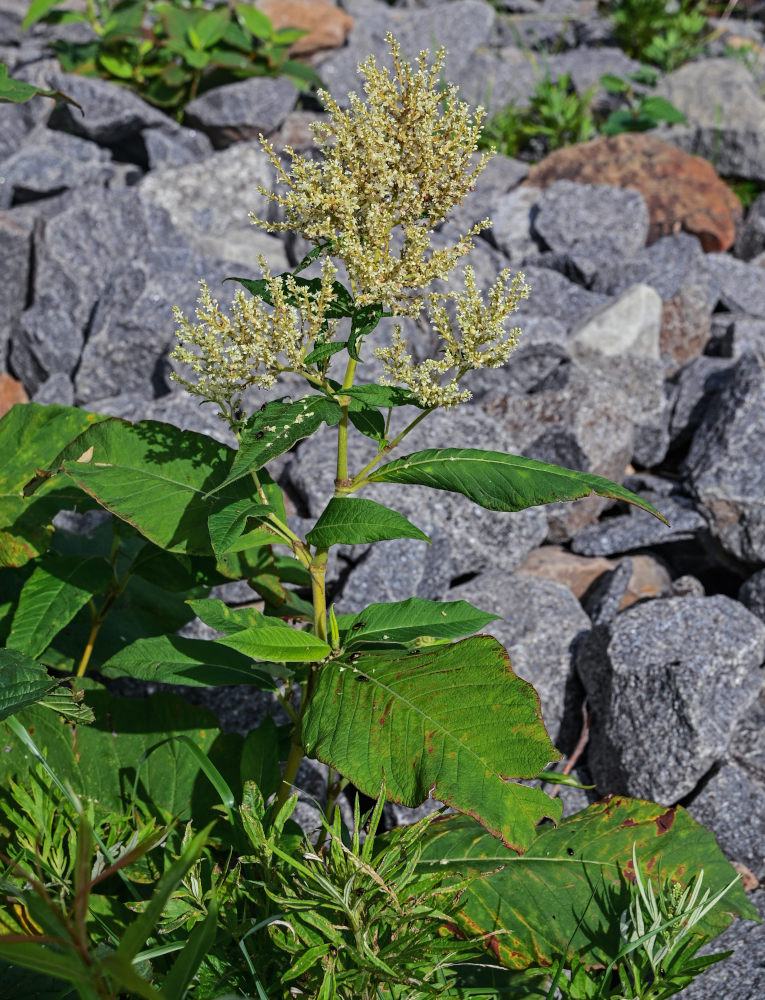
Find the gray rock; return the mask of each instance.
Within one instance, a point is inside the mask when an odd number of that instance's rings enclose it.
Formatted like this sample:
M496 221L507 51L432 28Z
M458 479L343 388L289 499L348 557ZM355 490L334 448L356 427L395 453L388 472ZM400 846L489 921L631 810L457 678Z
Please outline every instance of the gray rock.
M276 275L289 267L282 241L253 225L248 216L250 211L264 218L268 212L268 201L257 192L258 185L271 190L274 185L274 171L267 156L258 143L242 143L216 154L201 162L153 171L138 186L139 197L149 212L158 205L168 213L174 225L201 254L239 262L247 270L239 276L256 277L258 255L264 254Z
M761 470L765 467L765 375L762 364L752 355L744 355L737 363L724 387L708 408L694 436L685 464L691 489L713 535L726 552L747 563L765 562L765 512L762 501L764 489Z
M658 82L656 93L666 98L685 114L688 124L678 131L682 148L711 160L720 175L765 180L765 105L753 77L740 61L733 59L704 59L684 65ZM669 128L662 137L674 142L675 128Z
M0 356L4 370L7 356L9 339L15 324L24 307L29 291L32 240L31 225L18 221L13 212L0 212L0 258L4 262L3 279L0 283Z
M659 335L661 324L661 300L657 292L647 284L636 284L624 291L614 300L606 302L580 321L570 332L569 349L575 360L586 360L601 356L614 357L630 356L643 359L659 360Z
M737 260L728 254L712 253L706 256L706 264L711 291L716 297L719 304L729 311L737 311L761 318L765 318L765 285L763 281L762 270L755 265Z
M421 50L430 49L431 57L441 45L449 52L445 70L446 79L461 85L463 73L467 76L466 86L470 84L472 56L476 49L490 43L495 16L491 6L478 0L455 0L450 4L448 18L437 8L392 9L387 3L367 0L346 0L343 5L355 21L344 47L336 50L320 64L319 73L326 88L342 108L349 107L348 92L362 93L362 82L356 67L373 53L378 66L392 67L392 61L385 37L390 30L400 43L402 54L409 59L416 59Z
M533 12L526 16L511 21L511 32L520 48L546 51L553 49L567 49L574 45L577 37L576 25L582 4L574 0L544 0L534 5Z
M55 405L74 406L74 387L69 376L59 372L51 375L39 388L33 397L33 401L45 405Z
M561 365L554 377L538 391L525 395L485 396L479 404L495 423L494 437L507 442L503 447L510 452L579 471L595 473L620 482L633 451L633 426L627 396L608 379L593 379L591 372L573 363ZM594 521L607 502L594 495L572 503L557 503L546 506L550 542L566 541L582 527Z
M145 102L128 88L101 79L59 72L52 75L52 86L71 96L82 107L84 114L70 105L59 105L50 120L50 127L85 138L104 146L123 145L133 143L133 152L141 148L139 133L146 128L159 127L172 127L173 120L153 106Z
M509 393L522 395L549 389L566 380L570 356L567 349L567 336L563 324L551 317L529 316L524 319L522 333L517 347L506 364L499 369L485 369L469 373L462 382L472 392L474 401L482 401L491 396L496 400Z
M665 301L674 298L685 285L696 283L707 284L708 278L704 264L705 257L699 240L691 234L680 232L663 238L635 253L623 270L611 283L602 287L597 284L597 290L613 295L618 294L636 282L642 282L651 285Z
M175 346L173 307L177 304L186 316L193 315L199 291L199 274L207 275L213 296L220 296L223 290L220 283L230 268L216 260L200 258L185 247L154 249L149 247L134 261L114 269L93 313L87 341L83 348L75 379L77 405L90 405L92 400L128 393L137 393L150 399L170 392L168 352Z
M723 345L722 355L726 357L737 358L746 353L752 353L762 360L765 359L765 318L755 318L748 316L735 316L730 324Z
M621 613L607 628L595 629L578 645L577 666L592 711L588 761L600 793L627 794L671 805L690 792L711 766L725 754L739 719L753 702L762 684L761 664L765 655L765 626L740 604L720 594L709 598L660 598L636 605Z
M765 570L759 570L746 580L738 592L737 599L761 620L765 623Z
M527 163L501 154L497 154L489 158L483 170L475 180L475 190L469 193L462 204L456 205L449 214L447 226L458 229L461 233L467 232L478 221L488 218L492 223L492 228L482 232L482 237L497 247L493 234L497 216L497 208L509 192L516 188L527 175L529 167ZM481 156L476 153L471 158L471 166L476 166Z
M517 266L526 257L537 252L538 246L532 234L532 222L542 193L542 189L527 185L523 185L515 188L496 201L492 213L492 228L484 235Z
M286 77L252 77L245 80L214 88L191 101L186 107L184 120L188 126L199 129L207 135L216 149L223 149L236 142L256 140L260 134L268 135L275 132L294 108L298 94L294 83Z
M672 582L668 596L679 597L706 597L706 592L703 583L697 578L691 575L687 574L676 579Z
M547 187L539 198L537 212L533 220L533 231L550 250L574 251L578 244L607 233L612 241L613 253L630 256L645 246L649 228L648 208L643 197L636 190L608 185L588 185L566 180L559 180Z
M379 542L369 546L361 559L350 571L338 601L338 607L344 612L357 613L372 603L401 601L413 596L435 601L445 600L453 575L450 540L433 525L428 532L432 545L418 539L399 539Z
M512 104L525 106L534 91L537 81L537 72L525 51L514 45L506 45L498 50L481 48L476 51L470 61L463 66L459 74L460 98L474 107L483 106L490 118Z
M604 626L610 624L615 618L620 608L621 603L629 585L633 571L633 561L628 557L620 560L615 569L603 573L591 586L583 596L581 602L583 608L594 626Z
M568 280L563 275L549 269L532 265L523 267L523 272L531 289L530 297L522 302L518 312L518 321L522 327L525 315L540 315L551 316L561 322L568 330L572 329L589 314L609 300L608 296L587 290Z
M587 526L577 533L572 542L572 550L577 554L591 556L608 556L667 543L697 539L706 529L706 522L688 498L681 495L658 497L645 490L639 496L652 504L670 521L669 527L647 512L635 506L630 506L630 513L611 517L597 524Z
M712 318L707 286L700 283L688 282L670 299L664 301L662 306L661 327L659 338L660 353L668 375L674 374L685 362L706 352L712 333Z
M211 141L203 132L173 124L160 127L143 129L141 135L146 151L147 166L151 170L182 166L205 159L213 153L213 147Z
M737 920L724 932L701 950L700 954L733 950L733 955L724 961L714 965L683 990L683 1000L714 1000L719 997L728 1000L759 1000L765 993L765 968L762 962L762 955L765 948L765 889L761 888L750 895L749 899L758 910L764 922Z
M222 443L234 446L236 441L226 422L218 418L214 406L200 405L202 400L177 387L174 391L156 399L146 398L146 391L125 392L92 400L87 404L87 410L135 422L142 420L154 420L172 424L183 429L206 434Z
M503 620L488 623L483 631L495 636L509 652L511 665L516 674L532 684L540 696L543 720L553 742L567 753L578 735L580 705L575 704L578 685L573 673L573 650L578 639L590 629L590 621L571 591L562 583L526 576L509 575L494 569L450 590L448 600L465 600L485 611L501 615Z
M765 251L765 194L760 194L750 206L743 225L737 236L734 248L735 255L743 260L748 261Z
M612 45L604 45L597 47L580 47L554 54L550 59L550 65L556 76L568 73L577 92L581 95L593 87L599 88L600 77L607 72L624 78L640 69L640 63L626 55L622 49Z
M26 136L22 148L2 163L3 183L0 189L0 208L9 208L12 204L43 198L69 189L87 184L106 185L113 175L109 153L95 144L72 135L61 133L39 126Z
M690 441L708 409L713 398L723 388L733 368L733 363L730 359L721 357L710 357L702 355L689 361L674 377L671 398L670 435L672 448L678 447Z
M0 103L0 163L18 152L25 139L36 126L46 121L52 109L52 102L41 99L20 104L6 103ZM5 182L2 173L0 173L0 192Z
M728 761L713 773L687 807L693 818L713 831L719 846L728 859L744 865L751 870L759 881L765 881L765 842L762 833L765 828L765 772L758 773L736 762Z
M35 237L34 303L20 317L11 341L11 364L28 391L32 393L54 372L74 373L83 347L87 327L92 318L95 305L115 270L125 267L125 262L155 247L170 248L182 245L182 240L172 228L167 214L156 207L143 206L134 189L111 191L90 187L72 192L65 208L52 218L46 220Z

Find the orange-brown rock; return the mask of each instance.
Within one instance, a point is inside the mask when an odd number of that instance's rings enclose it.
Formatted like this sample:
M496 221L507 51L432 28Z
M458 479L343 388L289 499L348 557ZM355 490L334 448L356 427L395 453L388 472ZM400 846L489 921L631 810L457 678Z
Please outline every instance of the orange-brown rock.
M619 560L600 557L585 557L570 552L557 545L545 545L531 552L516 572L556 581L567 586L580 600L592 584L605 572L616 568ZM621 611L640 600L666 593L671 585L671 578L664 565L649 556L640 554L631 557L633 569L629 584L620 604Z
M698 285L689 284L680 289L676 296L663 302L659 342L660 355L667 365L667 374L671 374L688 361L702 354L711 336L711 315L704 288Z
M338 47L344 44L347 35L354 24L354 20L348 13L326 0L261 0L256 5L272 22L276 29L291 27L305 29L308 33L293 43L289 51L292 56L307 56L319 51Z
M22 384L10 375L6 373L0 375L0 417L4 416L16 403L25 403L29 401L27 394Z
M635 189L643 195L648 206L650 222L648 243L666 235L683 230L698 236L706 252L726 251L733 245L737 227L742 221L742 205L729 187L718 176L711 163L651 136L638 133L624 133L557 150L531 168L525 183L542 188L562 179L588 184L607 184Z

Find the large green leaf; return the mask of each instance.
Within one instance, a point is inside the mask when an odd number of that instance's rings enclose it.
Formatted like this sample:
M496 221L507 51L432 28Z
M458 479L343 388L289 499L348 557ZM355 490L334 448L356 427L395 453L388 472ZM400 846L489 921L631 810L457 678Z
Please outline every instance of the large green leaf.
M312 434L324 422L330 425L336 424L341 418L341 409L334 400L326 396L309 396L292 403L277 401L266 404L265 408L252 416L248 421L228 476L209 492L216 493L245 476L258 470L269 461L288 450L298 441Z
M335 544L358 544L398 538L413 538L429 541L428 536L401 514L369 499L341 497L331 499L306 538L309 544L321 547L328 547Z
M105 592L113 580L113 571L107 560L98 557L85 559L63 556L51 556L36 568L22 590L7 641L7 647L22 651L32 658L40 656L60 631L94 595Z
M430 795L476 817L487 829L519 853L533 840L535 824L544 817L559 818L561 803L548 797L541 790L513 782L512 778L530 778L559 756L548 737L540 717L538 696L531 686L513 673L506 650L492 637L480 636L426 652L416 650L355 653L324 664L303 724L303 741L307 753L333 766L368 795L377 795L384 780L389 797L412 807L420 804Z
M114 655L103 664L101 671L105 676L114 677L126 676L159 683L201 686L251 685L263 690L274 690L274 683L262 664L253 665L250 658L213 641L166 635L137 640Z
M59 681L49 676L44 667L28 656L16 650L0 649L0 719L3 719L41 700L58 685Z
M101 505L132 525L146 537L164 549L191 554L208 554L212 552L207 523L212 507L205 495L227 475L234 454L231 449L207 436L155 421L144 421L134 424L112 417L82 434L51 463L50 475L61 471ZM253 483L228 488L223 497L232 500L251 496L255 505L259 502Z
M281 623L278 619L268 618L253 607L231 608L220 599L204 598L188 602L196 615L206 624L217 631L228 634L266 625L281 625L285 628L291 627L286 623Z
M46 551L52 535L51 520L59 510L76 507L85 508L92 506L92 501L70 482L45 482L32 497L26 497L23 489L39 468L45 468L67 444L94 423L106 418L73 407L51 406L30 403L15 405L0 421L0 565L19 567Z
M431 826L421 863L438 869L451 864L463 875L473 869L487 874L468 887L454 921L469 934L489 934L488 944L499 959L511 969L550 964L560 956L575 957L587 964L607 964L619 949L619 917L629 903L629 880L635 881L631 851L634 842L640 871L653 877L677 879L684 885L703 868L703 886L714 894L730 882L735 874L710 832L695 822L683 808L612 796L562 821L558 827L544 826L523 857L513 855L466 816L447 817ZM729 924L731 913L755 919L757 914L740 885L733 888L699 926L707 933L717 934Z
M405 601L370 605L356 615L341 616L339 620L341 642L345 649L349 650L363 646L379 646L408 644L425 638L449 640L461 638L478 631L491 621L500 617L480 610L465 601L449 602L435 602L413 596Z
M271 509L266 505L254 503L251 499L223 500L217 497L213 499L212 510L208 522L211 544L217 558L221 558L230 552L240 551L258 545L277 544L280 540L276 531L263 523L265 518L271 513Z
M666 519L651 505L623 487L603 477L571 470L522 457L497 452L468 449L446 448L420 451L383 465L369 476L370 481L417 484L464 494L475 503L488 509L502 511L515 511L541 504L579 499L591 493L631 503L649 512L666 523Z
M105 811L119 811L130 802L136 778L139 798L159 817L189 817L193 787L201 770L200 762L181 741L162 742L165 736L184 734L206 754L218 735L217 722L212 712L189 705L174 695L156 693L146 699L118 698L86 681L85 701L93 710L96 720L94 725L73 727L62 723L57 715L45 708L34 706L19 713L17 718L33 735L34 740L57 775L69 781L75 793L91 798ZM23 780L34 761L25 745L7 725L0 723L0 732L6 752L0 755L0 786L6 787L11 775Z

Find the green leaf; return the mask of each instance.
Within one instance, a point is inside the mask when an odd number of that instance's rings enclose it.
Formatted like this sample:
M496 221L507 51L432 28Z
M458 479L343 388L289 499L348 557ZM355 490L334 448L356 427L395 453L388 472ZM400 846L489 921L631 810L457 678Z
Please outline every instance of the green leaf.
M267 618L253 607L235 608L230 608L222 600L209 598L188 601L196 615L207 625L217 631L228 634L266 625L280 624ZM287 624L283 622L283 628L290 628Z
M267 715L263 722L255 729L250 731L245 739L240 758L240 773L242 784L249 780L255 782L265 800L280 787L281 781L279 746L279 732L271 716Z
M421 407L417 400L410 391L397 386L386 386L372 383L364 385L354 386L347 389L342 389L343 393L358 401L369 405L383 408L407 405Z
M197 22L195 28L198 39L203 48L209 49L223 37L231 16L228 6L223 5L205 13Z
M251 685L261 690L274 690L274 682L261 664L253 665L249 657L222 647L216 641L181 637L173 635L139 639L127 646L104 663L100 671L107 677L130 677L151 682L195 686Z
M354 427L362 433L381 443L385 436L385 421L381 413L375 408L351 399L349 407L349 418Z
M342 318L354 315L354 302L348 290L338 281L333 281L332 285L335 299L327 308L324 315L328 318ZM270 282L275 279L252 279L230 276L223 281L234 281L240 284L254 296L263 300L268 304L273 305ZM274 277L281 280L287 304L295 306L299 305L299 301L289 288L286 282L287 277L293 278L296 285L318 294L321 289L321 278L308 279L294 276L288 272Z
M247 422L239 448L227 477L209 492L215 494L252 472L256 472L269 461L288 450L298 441L312 434L324 422L331 426L339 422L342 410L335 401L325 396L307 396L293 403L275 401L267 404L264 409L253 415Z
M201 769L186 747L176 741L168 742L148 753L163 736L185 733L204 753L209 750L218 734L216 719L210 711L189 705L173 694L155 693L149 698L114 697L91 683L83 681L86 703L95 713L96 724L75 728L62 724L58 716L43 707L33 706L14 717L28 730L34 730L34 738L54 772L67 779L75 793L94 800L100 812L121 811L131 802L133 783L139 780L140 800L160 818L190 818L192 792ZM14 776L23 782L33 761L26 745L6 723L0 723L3 744L7 749L0 757L0 786L7 787L8 778Z
M248 498L233 500L216 498L213 502L208 522L208 527L213 551L218 559L222 558L226 553L238 551L260 544L273 544L280 540L276 531L263 524L263 519L273 512L269 506L257 503Z
M607 73L600 76L600 85L606 90L611 93L626 93L630 88L629 82L616 75Z
M304 361L309 364L324 360L329 357L346 349L348 345L347 341L342 342L329 342L321 343L305 356Z
M60 683L57 679L50 677L44 667L29 656L13 649L0 649L0 721L28 706L40 701Z
M331 499L306 538L309 544L319 547L327 547L337 544L359 544L398 538L413 538L429 541L428 536L399 513L369 499L344 497Z
M111 75L118 78L127 80L132 79L134 72L134 66L129 60L106 52L100 52L98 59L99 64Z
M684 809L613 796L565 819L556 827L543 827L523 857L515 857L467 817L449 817L429 828L420 866L439 870L452 863L462 876L471 870L489 873L469 885L454 921L471 935L489 933L488 943L501 962L512 968L550 964L560 956L590 964L607 964L620 948L619 915L628 907L629 895L628 879L633 880L632 847L634 842L641 871L686 883L703 867L704 887L716 892L729 883L735 872L720 851L712 834L694 821ZM732 914L755 919L756 913L740 885L733 888L699 926L703 932L714 935L726 928Z
M262 12L246 3L236 3L235 8L238 17L243 26L254 36L265 41L269 41L273 37L274 31L273 25L269 18Z
M534 838L535 824L545 816L558 820L562 805L538 789L516 783L512 778L530 778L551 761L559 758L541 722L538 698L531 685L514 675L506 652L494 638L481 636L429 651L356 653L325 663L303 721L303 741L307 753L336 768L364 793L376 797L383 781L390 799L415 807L431 795L478 819L492 834L520 853L525 850Z
M0 957L13 964L77 985L87 989L91 983L91 973L77 958L42 947L31 936L28 941L18 942L15 937L9 941L10 935L0 935Z
M23 31L42 19L59 3L59 0L32 0L25 16L21 24L21 30Z
M476 504L491 510L514 511L541 504L578 499L593 494L631 503L649 512L665 523L666 519L650 504L618 484L599 476L572 470L523 457L482 450L449 448L424 450L391 462L381 467L369 476L370 481L418 484L464 494Z
M195 975L213 946L217 930L218 907L214 896L207 906L207 914L204 920L196 924L167 975L162 982L162 997L166 1000L184 1000Z
M306 269L312 263L326 253L331 254L333 250L333 242L330 241L325 243L318 245L306 254L293 270L293 274L297 274L301 271Z
M475 633L491 621L501 617L477 609L465 601L449 602L435 602L417 597L413 597L401 602L372 604L354 616L343 616L340 631L342 645L348 650L361 646L407 644L426 636L443 639L457 639Z
M640 105L640 112L653 118L657 121L664 121L668 123L686 123L686 116L676 107L665 98L658 96L644 98Z
M313 662L322 660L330 654L331 648L325 643L310 633L274 625L269 625L245 629L214 641L238 651L257 660L269 660L279 662Z
M52 556L36 568L23 587L7 641L7 647L22 651L32 658L40 657L56 636L94 595L105 592L114 581L114 573L107 560L100 558L81 559L76 557Z
M380 318L392 316L391 312L384 311L383 306L378 303L373 303L354 309L350 315L352 316L351 332L348 344L348 353L355 361L361 361L356 348L358 341L372 331L378 325Z
M26 495L25 487L38 468L45 468L67 444L93 424L106 418L72 407L50 406L28 403L14 406L0 421L0 565L19 567L48 550L52 535L51 520L59 510L73 508L87 509L93 504L82 491L68 482L49 482L42 484L33 497Z
M167 550L192 554L212 554L207 522L213 507L205 497L213 486L220 492L220 480L226 476L234 455L232 450L207 436L155 421L143 421L132 425L126 421L111 418L87 430L59 455L51 465L48 475L62 472L101 505L132 525L152 542ZM222 493L222 499L233 500L252 496L254 505L260 503L250 483Z

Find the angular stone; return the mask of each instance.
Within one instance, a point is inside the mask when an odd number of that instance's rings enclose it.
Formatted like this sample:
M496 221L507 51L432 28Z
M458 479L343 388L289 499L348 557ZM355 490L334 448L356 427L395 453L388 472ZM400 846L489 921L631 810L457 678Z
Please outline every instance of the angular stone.
M510 104L526 105L536 87L537 73L527 53L513 44L494 49L483 46L476 50L468 63L463 64L459 72L460 97L474 108L481 104L486 110L488 115L492 116L502 111Z
M565 382L570 356L567 349L567 337L565 329L561 323L552 317L536 316L526 316L523 320L523 326L519 343L506 364L496 369L484 369L468 373L461 383L473 393L473 399L477 402L489 395L500 396L507 393L528 394L552 388L560 382Z
M261 133L267 136L276 131L294 107L298 96L296 86L286 77L252 77L244 80L211 89L193 100L186 106L185 117L186 124L207 134L216 149L223 149L236 142L257 140Z
M53 373L38 389L34 396L32 401L45 405L53 405L74 406L74 386L69 376L63 373Z
M748 261L765 251L765 194L760 194L750 206L747 212L746 217L737 237L734 249L736 256L743 260Z
M275 274L287 270L289 266L282 241L253 225L248 216L250 210L261 217L267 216L269 206L267 200L257 192L258 185L272 190L274 183L274 173L268 158L258 143L241 143L198 163L152 171L139 185L138 192L146 211L152 211L156 205L168 212L174 226L202 254L235 261L248 268L241 276L254 277L259 253L265 256Z
M53 106L49 100L39 99L20 104L8 103L0 103L0 163L18 151L21 147L27 135L38 125L46 121L50 114ZM23 80L23 74L14 71L14 75ZM4 182L0 171L0 192Z
M558 52L550 57L550 68L556 77L568 72L578 94L582 95L593 86L599 89L600 77L604 74L612 74L625 78L640 69L640 63L626 55L622 49L613 45L613 40L609 39L606 44L591 48L588 44L563 52ZM577 4L581 16L583 4Z
M759 881L765 881L765 839L761 836L765 825L765 772L758 772L735 761L727 761L713 774L688 806L690 814L700 823L712 830L720 848L729 860L742 864L749 868Z
M670 374L690 360L702 354L711 336L711 313L706 288L699 284L687 284L682 287L675 296L665 301L662 306L659 340L659 352Z
M308 33L291 45L289 50L290 56L307 55L342 46L354 23L353 18L337 5L326 0L259 0L258 7L271 21L276 30L289 27L302 29Z
M740 60L717 58L690 62L661 79L656 90L657 94L665 97L686 115L687 125L681 128L681 141L683 148L714 163L721 175L765 180L765 102L760 95L755 78ZM672 142L673 128L666 131L667 139Z
M560 180L549 185L538 200L538 208L533 220L534 232L550 250L573 251L578 245L606 233L612 240L614 253L629 256L645 246L649 228L648 208L642 196L636 190L604 184L579 184L569 180Z
M713 535L727 552L743 562L758 563L765 561L765 513L762 502L765 471L765 374L762 363L752 355L746 354L737 363L726 385L708 408L695 434L686 461L688 481Z
M0 283L0 357L6 359L9 339L14 326L26 303L29 292L31 257L31 225L25 220L18 220L18 213L8 212L0 212L0 257L3 261L3 279Z
M66 133L71 133L105 146L123 145L131 141L135 142L140 132L146 128L172 126L173 120L153 106L144 101L128 88L103 79L59 72L53 75L52 85L70 96L80 104L84 113L69 105L59 105L50 120L50 127Z
M529 265L523 267L523 272L531 289L530 297L521 303L517 315L517 322L522 326L526 315L551 316L559 321L569 330L600 306L609 301L608 296L586 290L555 271L544 267Z
M596 356L617 357L627 355L640 358L658 359L662 304L659 296L649 285L637 284L628 289L614 300L605 303L575 326L569 337L569 349L576 360L588 359Z
M760 666L765 656L765 626L739 603L718 594L708 598L660 598L640 604L618 615L608 627L594 630L578 645L576 663L591 709L588 761L600 793L627 794L671 805L691 791L716 760L724 756L740 718L755 699L762 683Z
M51 196L68 189L88 184L106 185L114 174L109 153L95 144L72 135L58 132L39 126L27 135L21 149L2 163L3 182L0 192L0 208L8 208L12 205Z
M495 421L494 438L506 435L504 450L549 463L604 476L620 482L633 451L633 426L627 398L609 379L595 380L589 372L574 363L563 365L553 383L529 395L516 395L509 392L500 396L485 396L478 405ZM565 541L585 525L594 521L607 501L594 495L572 503L551 504L545 507L549 528L549 540L555 542Z
M690 441L708 409L713 398L723 388L733 368L733 363L729 358L711 357L702 355L686 364L674 377L674 389L671 399L670 434L672 447L678 447Z
M509 575L493 569L451 589L448 600L465 600L482 610L501 615L501 620L490 622L482 631L496 637L509 652L511 665L516 674L532 684L540 697L543 721L553 742L565 752L570 751L578 733L579 705L573 706L566 703L575 700L577 684L573 672L573 648L578 639L590 629L590 621L567 586L552 581L516 574Z
M613 295L619 294L635 282L645 283L654 288L664 301L672 300L688 285L698 285L706 288L708 280L704 252L698 238L686 232L678 232L659 239L637 252L613 279L610 284L601 286L599 281L595 288ZM715 302L709 301L710 311Z
M633 567L632 560L628 557L620 560L614 568L601 576L598 580L590 589L582 602L582 606L594 626L603 626L612 622L623 605L630 581L633 575Z
M706 529L706 522L688 498L680 495L657 497L644 490L640 497L653 504L670 522L669 527L647 512L634 506L630 506L630 513L611 517L599 523L585 527L576 534L572 542L572 552L589 556L610 556L658 545L695 538Z
M533 186L545 188L556 181L566 179L585 184L608 184L635 189L641 193L647 204L650 218L649 242L682 229L697 235L706 251L728 250L732 245L742 213L740 202L707 161L692 156L647 134L625 133L617 136L599 139L555 151L530 170L527 182Z
M532 235L532 219L542 193L541 189L526 185L521 185L508 192L495 203L491 217L492 227L485 235L515 264L519 264L524 257L537 251L538 247Z
M148 170L182 166L203 160L212 154L213 146L208 137L200 131L172 124L173 126L144 129L141 133L141 138L145 147Z
M746 580L738 592L737 599L762 621L765 622L765 570L759 570Z
M738 311L761 318L765 318L765 285L763 281L762 270L753 264L737 260L728 254L715 253L707 255L706 264L710 284L718 302L728 311Z

